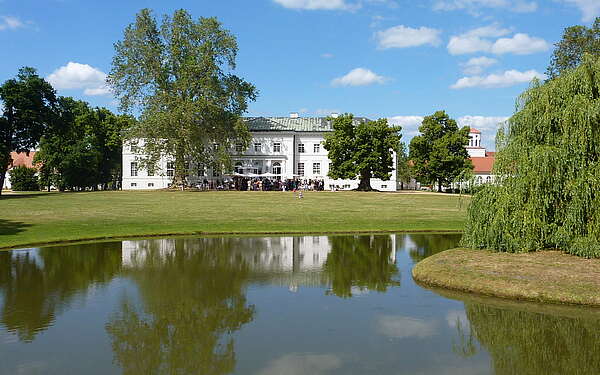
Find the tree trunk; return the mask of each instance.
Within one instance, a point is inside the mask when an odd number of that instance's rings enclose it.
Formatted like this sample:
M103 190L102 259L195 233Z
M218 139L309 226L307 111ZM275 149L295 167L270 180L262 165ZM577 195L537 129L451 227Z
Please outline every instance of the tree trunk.
M359 185L357 189L359 191L373 191L373 189L370 184L371 174L369 170L362 170L360 176L360 180Z
M184 152L182 147L178 146L176 148L175 160L174 164L175 168L174 173L172 185L173 188L179 188L184 189L185 185L185 157Z
M4 186L4 184L6 173L7 168L5 167L6 168L1 168L0 173L0 198L2 194L2 190Z
M442 182L440 178L438 181L438 192L440 192L441 194L442 190Z

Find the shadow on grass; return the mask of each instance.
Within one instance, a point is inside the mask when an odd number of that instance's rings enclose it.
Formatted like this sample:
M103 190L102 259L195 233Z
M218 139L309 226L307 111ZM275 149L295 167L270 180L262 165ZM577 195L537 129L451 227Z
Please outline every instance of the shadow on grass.
M34 192L8 192L10 193L3 192L1 196L0 197L0 201L3 200L17 199L28 198L34 198L48 196L56 193L36 192L38 191Z
M3 235L13 235L19 233L23 231L27 228L31 226L31 224L29 224L21 222L11 221L3 219L0 219L0 236Z

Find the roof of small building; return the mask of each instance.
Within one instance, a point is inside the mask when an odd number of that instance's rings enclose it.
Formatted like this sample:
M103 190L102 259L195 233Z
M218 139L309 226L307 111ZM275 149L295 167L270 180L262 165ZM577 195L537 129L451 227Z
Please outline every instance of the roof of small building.
M470 128L470 133L474 133L479 134L482 132L480 131L479 130L474 128Z
M472 162L474 169L473 167L473 172L477 174L478 173L491 173L495 160L495 156L488 156L484 157L471 157L470 159Z
M29 168L33 168L34 166L33 160L36 153L36 151L30 151L29 153L23 152L18 153L16 152L11 152L11 157L12 161L9 169L15 167L24 166Z
M299 117L295 118L289 117L250 117L245 119L246 122L250 131L283 131L306 132L329 132L333 131L332 122L325 117ZM354 122L362 122L368 119L360 117L355 117Z

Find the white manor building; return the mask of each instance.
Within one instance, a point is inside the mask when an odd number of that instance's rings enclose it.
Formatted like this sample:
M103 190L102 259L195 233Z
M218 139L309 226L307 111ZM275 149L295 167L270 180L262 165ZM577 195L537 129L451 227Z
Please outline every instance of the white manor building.
M327 151L323 148L324 134L333 131L332 122L323 117L300 117L296 114L292 114L288 117L254 117L245 119L253 138L248 149L244 151L240 145L235 145L231 153L235 170L225 176L219 171L206 169L200 165L189 164L189 182L193 185L207 181L215 183L225 181L235 176L247 176L251 178L267 178L281 180L290 180L295 179L304 181L315 180L323 181L325 191L335 188L343 190L350 190L358 187L359 180L334 180L328 177L330 162ZM123 146L123 175L122 186L123 190L168 188L172 181L174 170L173 160L165 156L160 160L154 174L140 168L138 147L134 144ZM394 166L389 180L371 179L371 187L381 191L397 191L395 167L396 158L393 154ZM355 118L355 121L365 121L365 118Z
M493 166L495 161L495 152L488 152L485 148L481 146L481 133L479 130L471 128L469 135L469 144L466 148L473 165L473 172L475 180L475 184L480 185L484 183L492 183L494 180L494 176L492 173Z

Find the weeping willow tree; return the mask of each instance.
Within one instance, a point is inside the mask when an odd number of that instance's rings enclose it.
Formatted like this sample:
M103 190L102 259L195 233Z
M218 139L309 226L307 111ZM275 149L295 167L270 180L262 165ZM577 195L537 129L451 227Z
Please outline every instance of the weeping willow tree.
M485 188L474 196L468 214L463 244L473 248L484 248L510 252L520 252L544 249L561 249L573 254L586 257L600 257L600 61L588 55L578 68L563 73L558 77L545 83L535 82L518 100L516 113L499 131L497 139L498 154L494 168L498 183Z

